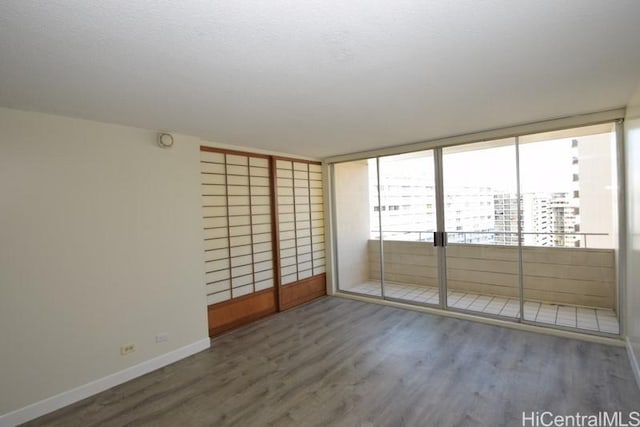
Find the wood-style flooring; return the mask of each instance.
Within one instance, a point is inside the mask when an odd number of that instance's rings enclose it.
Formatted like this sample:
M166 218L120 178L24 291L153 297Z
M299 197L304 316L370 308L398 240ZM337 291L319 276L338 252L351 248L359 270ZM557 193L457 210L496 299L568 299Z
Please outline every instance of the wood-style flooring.
M240 328L213 340L211 349L67 407L32 422L34 426L420 426L522 426L522 411L550 411L556 414L593 414L599 411L631 411L640 409L640 396L624 348L553 337L334 297L324 297L308 304Z

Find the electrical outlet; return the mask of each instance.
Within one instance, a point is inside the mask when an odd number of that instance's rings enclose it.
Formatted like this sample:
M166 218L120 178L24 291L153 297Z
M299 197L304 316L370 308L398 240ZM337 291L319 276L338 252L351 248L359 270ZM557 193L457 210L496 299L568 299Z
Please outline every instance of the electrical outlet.
M120 352L123 356L131 353L135 351L135 345L133 344L128 344L126 345L125 345L120 348Z
M156 343L160 343L168 341L168 334L164 333L160 333L156 335L155 340Z

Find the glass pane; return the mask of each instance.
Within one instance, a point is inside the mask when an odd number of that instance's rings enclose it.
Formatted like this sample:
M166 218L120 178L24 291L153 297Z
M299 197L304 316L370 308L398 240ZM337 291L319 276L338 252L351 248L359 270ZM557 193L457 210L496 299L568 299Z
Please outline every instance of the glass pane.
M340 163L333 166L334 180L336 239L338 286L340 290L375 296L381 296L379 229L379 218L373 207L377 202L377 172L376 159Z
M448 241L446 249L447 281L447 307L511 319L519 318L520 307L518 265L518 209L515 140L511 138L443 149L443 170L445 225Z
M437 228L433 150L418 152L380 158L380 183L381 205L374 205L374 211L379 211L382 218L382 226L384 265L384 297L425 304L439 304L439 291L437 253L433 243L433 234Z
M520 160L521 190L523 201L523 272L525 304L525 320L561 327L616 334L619 330L616 310L617 302L615 261L616 173L615 135L612 124L608 124L526 136L520 139Z

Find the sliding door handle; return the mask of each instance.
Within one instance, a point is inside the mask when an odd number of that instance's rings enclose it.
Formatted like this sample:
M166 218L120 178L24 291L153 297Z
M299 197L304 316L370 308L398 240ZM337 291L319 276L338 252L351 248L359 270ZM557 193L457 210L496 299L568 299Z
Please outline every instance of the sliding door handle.
M433 246L436 247L440 246L444 247L447 246L448 240L447 233L445 232L439 232L435 231L437 232L433 232Z

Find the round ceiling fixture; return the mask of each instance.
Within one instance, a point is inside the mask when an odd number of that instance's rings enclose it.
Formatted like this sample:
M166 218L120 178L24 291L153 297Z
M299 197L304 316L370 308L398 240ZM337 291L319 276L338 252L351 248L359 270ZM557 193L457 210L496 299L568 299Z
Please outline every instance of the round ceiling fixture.
M158 144L160 147L167 148L171 147L174 143L174 139L172 135L168 133L160 133L158 136Z

